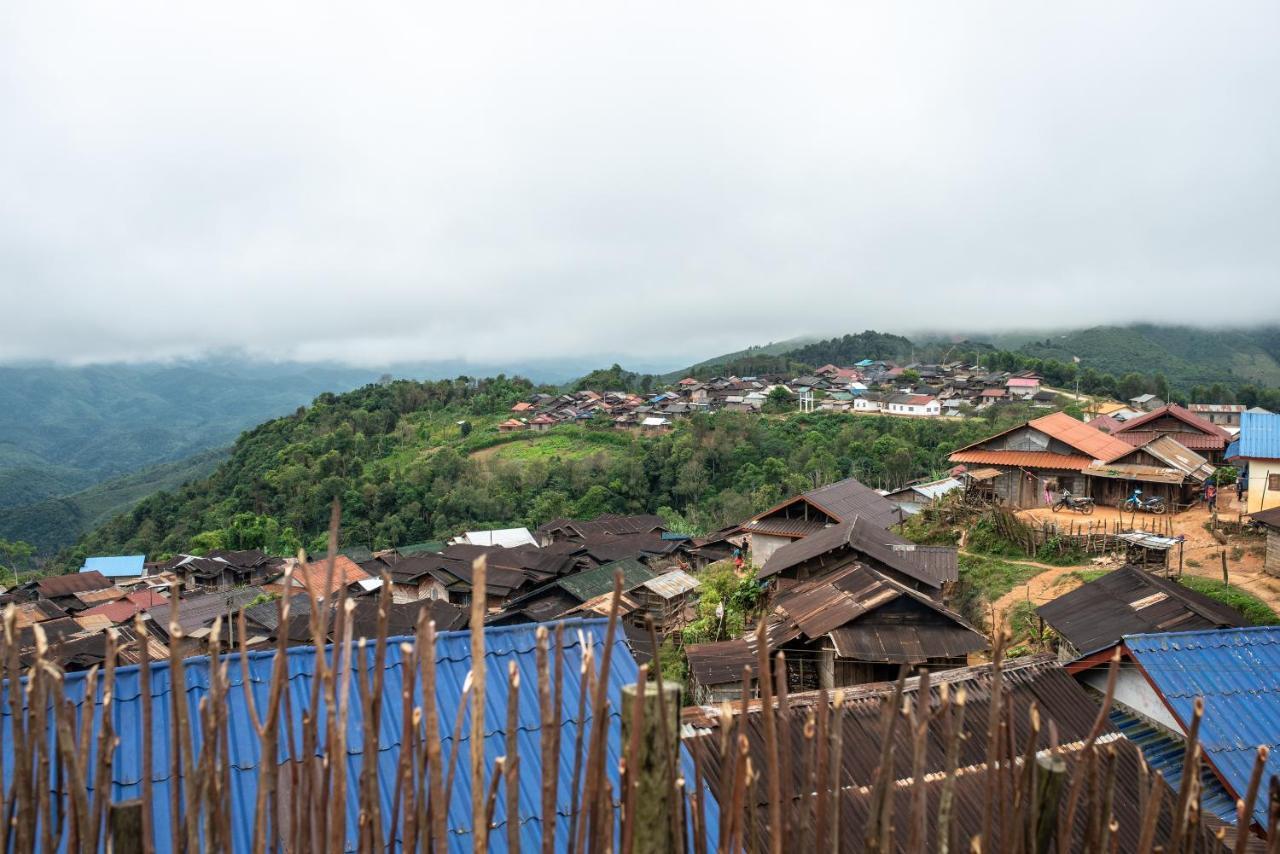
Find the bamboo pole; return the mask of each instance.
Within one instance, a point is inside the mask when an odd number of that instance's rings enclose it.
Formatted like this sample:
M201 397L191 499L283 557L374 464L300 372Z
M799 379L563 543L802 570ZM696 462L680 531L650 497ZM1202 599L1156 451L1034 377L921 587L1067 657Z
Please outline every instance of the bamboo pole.
M486 854L488 847L488 830L484 792L484 760L486 664L485 658L484 621L487 612L486 557L482 555L473 562L472 596L470 622L472 672L474 676L471 711L470 762L471 769L472 829L473 851L477 854Z

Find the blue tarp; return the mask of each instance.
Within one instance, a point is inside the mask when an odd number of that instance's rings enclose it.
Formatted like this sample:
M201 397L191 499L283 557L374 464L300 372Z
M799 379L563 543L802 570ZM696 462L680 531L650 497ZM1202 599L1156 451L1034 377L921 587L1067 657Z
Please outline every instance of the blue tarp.
M1280 773L1280 627L1272 626L1204 631L1135 635L1124 638L1127 648L1186 730L1192 720L1195 697L1204 697L1205 708L1199 735L1206 759L1216 769L1234 797L1243 797L1248 787L1258 747L1265 744L1271 749L1263 780ZM1267 800L1265 795L1255 802L1254 818L1265 827L1267 822Z
M519 700L520 812L522 848L537 851L542 837L540 722L534 624L486 629L486 767L491 772L496 758L504 754L508 688L508 662L515 662L520 677ZM232 827L236 851L251 851L260 745L246 705L239 656L233 654L229 668L228 727L232 793ZM564 687L556 828L558 851L567 847L583 642L594 647L597 667L604 647L606 620L567 621L564 636ZM117 668L113 714L120 743L112 767L112 799L116 801L141 797L141 698L138 666ZM169 733L171 682L168 663L152 664L151 687L155 726L153 730L153 815L157 850L167 850L171 831ZM377 770L384 818L390 814L402 729L402 658L399 645L409 637L388 640ZM445 632L438 637L436 698L446 764L454 749L451 735L463 684L470 669L470 632ZM608 730L606 769L614 792L618 792L621 686L635 681L639 670L619 631L612 656L608 693L612 717ZM457 748L462 751L448 814L451 851L472 851L469 765L470 726L468 713ZM358 816L357 788L364 755L357 678L353 673L348 739L347 848L354 851ZM315 659L312 647L295 647L288 651L290 725L300 736L302 715L309 703ZM188 703L192 721L197 721L199 701L207 694L211 660L201 656L184 661ZM259 713L266 709L274 651L250 653L248 674ZM4 777L11 780L13 760L10 710L7 699L0 699L0 735L3 739ZM490 838L492 851L505 851L506 808L500 791ZM83 672L66 676L67 697L82 707L86 685ZM707 802L708 848L715 851L718 808L710 796ZM683 776L694 780L691 756L682 750ZM363 653L372 666L375 648L369 645ZM416 686L414 704L421 705L420 686ZM287 759L287 745L281 744L279 759ZM95 713L101 715L101 687ZM590 712L582 725L590 727Z

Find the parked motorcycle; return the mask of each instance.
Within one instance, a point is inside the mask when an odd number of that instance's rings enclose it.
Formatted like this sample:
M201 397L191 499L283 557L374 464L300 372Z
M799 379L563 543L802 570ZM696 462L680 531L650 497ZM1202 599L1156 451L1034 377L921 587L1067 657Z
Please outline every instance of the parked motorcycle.
M1165 500L1157 495L1146 499L1142 498L1142 491L1135 489L1133 493L1119 505L1120 511L1133 513L1140 512L1151 513L1155 515L1162 515L1168 510Z
M1057 501L1052 506L1052 511L1057 512L1066 509L1086 515L1092 514L1095 507L1093 497L1072 495L1069 490L1064 490Z

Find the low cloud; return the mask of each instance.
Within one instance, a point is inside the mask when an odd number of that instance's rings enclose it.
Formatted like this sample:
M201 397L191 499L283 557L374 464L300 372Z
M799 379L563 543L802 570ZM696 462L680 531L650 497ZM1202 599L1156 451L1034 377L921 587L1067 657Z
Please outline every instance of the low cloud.
M447 357L486 361L608 354L666 363L784 337L880 329L1058 327L1143 320L1238 325L1279 320L1280 122L1274 95L1280 80L1280 6L1270 3L1061 6L990 4L534 4L325 5L234 1L197 9L171 4L22 4L0 29L0 359L112 360L178 357L231 348L266 357L382 363Z

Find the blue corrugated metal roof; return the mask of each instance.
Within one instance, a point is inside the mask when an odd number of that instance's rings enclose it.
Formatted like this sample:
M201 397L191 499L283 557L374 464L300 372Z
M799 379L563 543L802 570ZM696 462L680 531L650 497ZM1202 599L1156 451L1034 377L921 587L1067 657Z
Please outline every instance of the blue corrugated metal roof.
M1184 727L1190 724L1195 697L1203 697L1206 708L1199 732L1206 759L1216 768L1233 796L1243 797L1254 766L1257 747L1264 744L1271 748L1264 779L1280 772L1280 627L1251 627L1205 631L1136 635L1125 637L1125 644ZM1262 797L1255 805L1254 818L1265 827L1267 818L1267 801Z
M144 569L145 555L125 555L123 556L102 556L86 558L84 565L80 568L80 572L100 571L105 578L142 576Z
M1110 721L1124 736L1141 750L1146 761L1153 770L1160 772L1171 789L1176 792L1180 789L1185 755L1185 741L1135 716L1113 708L1109 715ZM1226 823L1234 825L1237 819L1235 801L1226 791L1211 769L1202 765L1200 799L1202 811L1208 811Z
M1239 445L1233 455L1228 448L1227 457L1236 456L1247 459L1280 459L1280 415L1256 413L1245 411L1241 416L1240 432L1237 439L1231 446Z
M542 836L540 719L535 648L535 623L486 629L486 766L491 773L495 759L505 753L508 662L515 662L519 675L520 818L523 849L538 850ZM237 852L251 850L260 745L246 705L238 654L229 666L228 725L233 835ZM585 643L593 646L599 663L606 634L606 620L566 621L559 793L556 817L557 851L567 848L582 652ZM119 745L112 768L112 800L141 797L141 702L138 666L117 668L114 709ZM400 642L410 638L388 640L378 757L378 775L384 816L390 814L402 729ZM152 700L156 724L153 740L153 809L155 837L162 851L170 837L168 723L171 684L168 663L152 664ZM457 704L470 664L470 632L445 632L438 637L436 698L445 763L449 763ZM619 791L620 725L620 687L637 679L638 669L619 630L613 651L608 689L612 719L608 730L606 768L614 792ZM450 851L472 851L469 756L470 727L468 710L457 749L462 751L448 813ZM355 850L358 814L357 786L364 755L358 697L358 662L353 666L351 715L348 736L347 850ZM288 653L290 724L300 735L302 714L309 704L315 649L295 646ZM202 657L184 661L189 706L193 723L209 685L210 659ZM274 651L252 653L249 657L250 684L259 710L266 709ZM6 781L12 774L11 713L6 699L0 702L0 734L5 738L2 757ZM505 804L498 797L490 850L505 851ZM85 673L66 675L67 696L79 707L84 701ZM707 797L708 846L715 851L718 810L713 798ZM692 758L682 749L684 778L694 780ZM370 644L363 653L372 667L375 650ZM280 761L288 758L287 743L280 746ZM415 686L414 704L421 704L420 685ZM590 713L582 725L590 728Z

